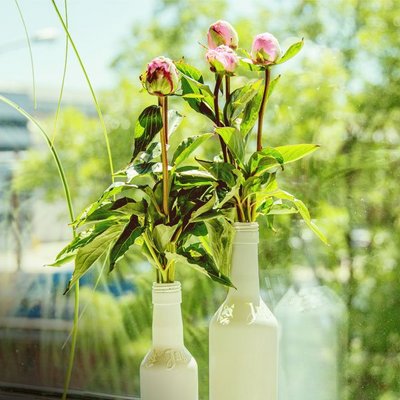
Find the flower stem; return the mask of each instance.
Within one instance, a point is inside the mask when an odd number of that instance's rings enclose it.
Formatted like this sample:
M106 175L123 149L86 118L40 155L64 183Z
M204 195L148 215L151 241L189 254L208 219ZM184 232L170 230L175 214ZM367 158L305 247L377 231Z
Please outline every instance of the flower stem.
M265 82L262 100L259 112L258 119L257 143L257 151L258 151L262 150L262 134L263 124L264 114L268 96L268 92L270 81L270 71L268 67L265 70Z
M216 76L216 83L214 91L214 100L215 120L217 128L222 126L220 121L219 104L218 100L219 92L221 87L223 76L224 75L218 74ZM227 157L227 150L226 145L220 135L218 135L219 137L221 147L223 155L224 162L227 162L228 158Z
M161 283L166 280L165 279L165 271L156 254L146 231L143 234L143 239L148 250L156 266L157 271L156 273L157 283Z
M237 222L249 222L247 221L246 220L245 214L244 212L240 197L235 196L237 208L238 218L239 221Z
M168 205L169 189L169 183L168 160L167 150L168 136L168 97L164 96L160 97L162 108L162 112L163 128L160 133L162 153L162 161L163 183L162 181L163 189L163 211L168 220L169 216L169 209Z
M175 278L175 263L174 261L170 261L167 266L166 271L167 269L167 282L174 282Z
M229 123L227 113L227 109L226 105L229 103L231 95L230 90L230 77L229 75L225 75L225 101L226 99L225 105L226 103L224 110L224 121L226 126L229 126Z

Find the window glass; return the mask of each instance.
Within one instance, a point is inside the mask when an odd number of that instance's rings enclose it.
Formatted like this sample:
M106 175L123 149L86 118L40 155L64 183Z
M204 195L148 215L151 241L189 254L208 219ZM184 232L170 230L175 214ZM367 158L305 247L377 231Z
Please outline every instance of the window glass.
M322 147L310 157L286 167L280 174L281 184L307 204L313 219L329 239L329 247L320 242L295 215L276 215L274 220L260 219L259 257L261 294L280 322L280 400L329 400L338 399L393 400L400 398L400 333L399 258L400 105L398 28L400 24L400 1L291 0L286 2L232 1L199 2L194 0L152 0L139 4L126 0L97 2L96 0L56 2L63 16L67 8L70 31L102 109L116 171L128 164L132 151L132 136L137 116L152 100L141 89L138 77L151 57L163 54L177 60L183 56L200 69L211 86L215 84L204 58L207 28L217 17L232 21L240 36L240 47L250 50L253 35L267 30L279 38L283 50L303 36L306 44L299 55L275 70L281 77L267 105L264 126L266 144L272 146L300 143L317 143ZM0 100L0 392L40 393L63 390L70 353L74 311L74 289L64 295L74 265L51 267L56 255L72 238L68 209L52 154L37 126L4 102ZM69 182L75 213L98 198L111 181L102 126L84 74L70 44L61 106L58 110L65 60L65 35L51 2L19 2L33 54L35 82L33 86L29 49L18 9L13 2L0 5L0 94L33 115L57 149ZM151 343L151 286L156 274L135 245L110 275L101 260L80 282L79 330L71 386L72 393L105 396L139 396L139 366ZM199 364L200 399L208 399L208 322L225 297L226 290L182 265L177 273L183 287L182 309L185 327L185 343ZM171 149L184 137L210 131L214 128L175 98L170 104L186 117L171 143ZM211 143L199 155L204 158L216 151Z

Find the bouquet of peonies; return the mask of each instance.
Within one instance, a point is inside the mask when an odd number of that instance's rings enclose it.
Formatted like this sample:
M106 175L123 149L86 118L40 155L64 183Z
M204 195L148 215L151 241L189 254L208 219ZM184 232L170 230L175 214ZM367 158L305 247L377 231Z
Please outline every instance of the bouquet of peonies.
M228 275L230 258L226 256L232 236L231 222L253 222L260 216L298 212L311 229L325 242L324 236L314 224L304 203L278 186L278 177L286 165L314 152L319 146L312 144L285 145L277 147L263 146L263 121L266 104L280 77L271 75L275 66L289 60L302 49L303 40L293 44L283 55L277 39L268 32L255 36L250 53L238 48L238 34L227 21L218 21L210 26L208 33L208 47L205 57L216 79L213 89L205 82L202 74L198 69L182 60L174 61L166 57L158 57L151 61L140 78L144 88L157 99L156 103L145 108L139 116L133 134L133 150L132 157L127 167L117 173L118 180L105 190L97 201L87 207L72 224L81 232L57 255L55 266L75 259L75 269L67 291L101 258L106 257L111 272L133 244L139 245L156 271L158 283L174 282L176 263L184 264L225 285L232 286ZM179 126L183 116L168 107L170 96L179 97L213 124L210 132L189 137L183 140L172 154L167 153L169 138ZM220 153L208 160L196 159L188 163L193 153L207 141L217 139L220 144ZM255 77L231 92L231 85L242 67L254 72ZM251 133L257 123L256 141ZM208 237L219 237L219 244Z

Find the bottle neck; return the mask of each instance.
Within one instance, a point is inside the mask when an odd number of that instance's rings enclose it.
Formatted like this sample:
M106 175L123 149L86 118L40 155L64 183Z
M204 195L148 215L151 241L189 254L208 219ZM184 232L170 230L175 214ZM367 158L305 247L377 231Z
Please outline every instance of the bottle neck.
M181 286L180 282L176 282L169 284L165 284L153 283L152 293L153 309L152 337L153 347L164 348L170 348L181 347L184 345L183 336L183 327L181 311Z
M233 246L231 272L231 279L236 288L230 288L228 297L234 297L257 303L260 298L259 270L258 265L258 251L259 235L257 223L234 223L235 235Z

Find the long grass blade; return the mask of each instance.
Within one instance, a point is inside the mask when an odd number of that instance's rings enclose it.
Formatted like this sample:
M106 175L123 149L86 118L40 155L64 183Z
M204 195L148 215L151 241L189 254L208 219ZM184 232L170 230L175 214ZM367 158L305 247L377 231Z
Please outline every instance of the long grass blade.
M55 2L55 0L51 0L54 8L73 49L79 63L92 96L94 104L99 117L103 132L106 144L107 151L109 164L111 175L111 179L114 183L114 171L112 155L106 126L101 109L96 96L92 85L83 62L78 51L76 46L72 38L64 20Z
M105 258L94 286L93 288L93 292L95 292L102 279L105 268L108 260ZM74 327L71 332L68 336L64 342L62 346L62 349L64 349L68 342L71 338L72 337L74 332ZM78 322L81 320L85 313L89 304L89 303L85 305L85 306L79 315Z
M74 312L73 325L72 336L71 347L69 355L68 366L64 383L63 393L62 400L66 400L67 398L68 390L70 385L75 358L76 350L76 346L78 333L79 313L79 305L80 301L79 294L79 278L75 284L74 301Z
M73 222L75 218L74 219L74 214L71 196L69 187L66 176L59 157L58 154L49 137L45 131L32 115L31 115L17 104L12 101L4 96L0 95L0 100L8 105L14 109L26 118L31 122L37 127L44 138L52 154L56 164L57 168L62 184L68 208L70 220Z
M36 84L35 71L33 58L33 54L30 40L29 35L23 14L18 2L18 0L14 0L22 23L24 28L26 38L29 51L31 67L32 80L33 94L34 109L38 108L37 107L36 92Z
M65 46L64 61L63 72L60 90L55 117L54 122L52 137L52 143L54 144L55 139L57 130L57 126L63 95L67 70L68 61L69 45L69 40L67 34L66 37ZM65 22L67 29L68 27L68 9L67 0L64 0L64 6Z

